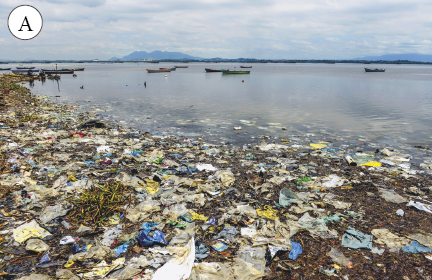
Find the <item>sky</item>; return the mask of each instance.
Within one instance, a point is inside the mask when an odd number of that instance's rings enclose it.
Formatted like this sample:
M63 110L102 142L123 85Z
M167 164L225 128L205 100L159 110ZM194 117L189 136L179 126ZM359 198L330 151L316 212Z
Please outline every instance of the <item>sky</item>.
M432 54L432 1L428 0L264 0L161 0L154 1L118 0L46 0L19 2L15 0L1 0L0 5L0 59L98 59L102 60L114 57L122 57L134 51L144 51L151 52L155 50L183 52L189 55L206 58L220 57L225 58L291 59L348 59L372 55L403 53L417 53ZM43 28L39 35L31 40L23 41L16 38L8 31L7 20L10 12L17 6L22 4L33 5L43 16Z

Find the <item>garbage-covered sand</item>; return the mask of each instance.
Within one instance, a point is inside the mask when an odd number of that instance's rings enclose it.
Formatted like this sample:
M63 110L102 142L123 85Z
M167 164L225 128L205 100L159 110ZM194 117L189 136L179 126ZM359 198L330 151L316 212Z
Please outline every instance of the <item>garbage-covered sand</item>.
M34 96L18 83L34 78L12 75L0 75L0 88L10 88L10 94L2 94L1 121L0 256L0 274L3 279L326 279L333 277L344 279L430 279L432 275L431 193L432 187L430 164L412 164L410 155L383 145L374 152L361 152L350 146L345 149L333 146L333 138L302 144L283 139L263 140L259 145L239 147L209 144L199 137L187 138L170 135L157 135L100 121L91 114L77 111L73 106L51 103L48 98Z

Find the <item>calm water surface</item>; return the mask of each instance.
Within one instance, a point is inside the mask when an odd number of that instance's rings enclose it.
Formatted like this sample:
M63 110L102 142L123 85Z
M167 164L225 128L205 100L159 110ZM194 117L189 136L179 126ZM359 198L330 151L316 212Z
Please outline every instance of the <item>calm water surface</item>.
M415 65L310 64L247 64L253 66L249 75L223 75L219 73L204 73L204 68L239 70L241 64L213 63L209 64L199 63L178 64L168 63L151 64L145 63L123 63L119 64L59 64L58 68L86 67L84 72L76 72L78 78L63 74L59 82L48 80L44 83L36 82L31 92L42 95L61 96L58 101L79 104L81 108L97 112L102 117L143 129L162 132L200 133L216 139L226 138L235 140L239 143L255 141L250 138L264 135L275 136L282 138L309 133L316 136L328 134L355 139L361 138L405 145L430 145L432 135L432 67ZM171 67L175 65L189 65L187 69L178 68L175 72L147 74L146 68ZM364 73L364 66L374 68L386 68L386 73ZM243 127L239 132L232 129L238 126Z

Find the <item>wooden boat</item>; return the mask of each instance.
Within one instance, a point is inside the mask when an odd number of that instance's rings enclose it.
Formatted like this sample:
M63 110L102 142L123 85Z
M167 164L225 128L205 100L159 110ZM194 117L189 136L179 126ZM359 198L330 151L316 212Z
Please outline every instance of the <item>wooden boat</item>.
M165 69L171 69L171 71L175 71L176 70L175 66L174 68L159 68L160 70Z
M165 68L163 69L145 69L149 72L147 73L152 73L167 72L171 72L171 69L169 68Z
M40 71L39 69L15 69L10 71L13 73L17 73L26 74L36 73Z
M252 66L240 66L240 68L252 68Z
M225 70L221 72L223 73L221 74L250 74L250 71L228 71L230 70L226 71Z
M69 70L78 71L84 71L84 68L77 68L73 69L69 69Z
M11 70L11 68L0 68L0 71L5 70Z
M74 70L66 69L62 69L54 70L56 69L50 70L46 69L42 69L40 70L46 74L74 74Z
M18 69L33 69L36 67L15 67Z
M218 69L220 70L216 69L213 69L205 68L205 71L208 72L218 72L229 71L229 69Z
M385 72L385 69L374 69L364 68L365 70L365 72Z
M188 68L188 66L173 66L176 68Z

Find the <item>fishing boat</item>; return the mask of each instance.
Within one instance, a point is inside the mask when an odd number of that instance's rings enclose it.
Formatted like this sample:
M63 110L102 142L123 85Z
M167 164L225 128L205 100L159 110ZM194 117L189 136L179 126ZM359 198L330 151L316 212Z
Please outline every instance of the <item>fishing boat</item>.
M54 69L50 70L46 69L42 69L40 70L46 74L74 74L74 70L68 69L57 69L59 70Z
M365 70L365 72L385 72L385 69L374 69L364 68Z
M28 74L37 73L41 70L37 69L15 69L10 71L13 73L15 73Z
M9 70L11 70L11 68L0 68L0 71Z
M231 71L227 70L227 71L223 70L225 71L222 71L222 74L250 74L250 71Z
M175 66L174 68L159 68L160 70L165 69L171 69L171 71L175 71L176 70Z
M205 71L208 72L218 72L229 71L229 69L218 69L220 70L216 69L213 69L205 68Z
M152 73L167 72L171 72L171 68L165 68L161 69L145 69L149 72L147 73Z
M188 66L173 66L176 68L188 68Z
M84 68L77 68L73 69L69 69L69 70L78 71L84 71Z
M252 66L240 66L240 68L252 68Z
M15 67L18 69L33 69L36 67Z

